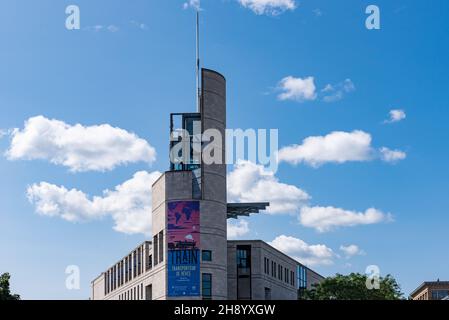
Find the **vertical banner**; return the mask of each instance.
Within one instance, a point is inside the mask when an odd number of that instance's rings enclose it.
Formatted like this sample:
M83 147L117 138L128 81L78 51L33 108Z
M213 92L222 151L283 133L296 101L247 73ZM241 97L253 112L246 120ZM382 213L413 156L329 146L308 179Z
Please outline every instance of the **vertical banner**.
M168 225L167 230L168 254L168 296L174 297L193 296L200 296L200 206L199 201L174 201L168 203L167 214Z

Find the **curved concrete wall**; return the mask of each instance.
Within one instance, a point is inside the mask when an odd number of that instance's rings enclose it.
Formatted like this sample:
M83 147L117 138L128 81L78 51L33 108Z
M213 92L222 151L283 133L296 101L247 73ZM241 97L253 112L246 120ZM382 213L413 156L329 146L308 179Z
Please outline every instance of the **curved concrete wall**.
M201 262L201 273L212 273L212 299L227 299L227 203L226 180L225 147L226 111L226 81L224 77L215 71L204 69L202 71L202 93L201 106L202 128L203 132L208 129L212 128L218 130L222 135L222 163L209 165L202 163L202 198L200 210L201 214L201 246L203 250L212 250L212 262Z

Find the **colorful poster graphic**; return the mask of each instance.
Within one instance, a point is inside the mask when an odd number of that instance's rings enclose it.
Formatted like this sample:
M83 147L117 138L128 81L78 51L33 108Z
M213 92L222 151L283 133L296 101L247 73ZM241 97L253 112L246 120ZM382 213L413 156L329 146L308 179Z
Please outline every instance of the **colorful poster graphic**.
M168 203L167 215L168 223L167 235L168 249L168 296L174 297L193 296L200 296L200 218L199 201L175 201Z

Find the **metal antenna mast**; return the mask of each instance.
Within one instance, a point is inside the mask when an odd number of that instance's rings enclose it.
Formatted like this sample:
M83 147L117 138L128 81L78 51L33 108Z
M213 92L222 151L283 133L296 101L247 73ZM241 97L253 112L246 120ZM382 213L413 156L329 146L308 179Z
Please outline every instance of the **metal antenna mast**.
M199 22L200 12L199 14L200 9L198 8L197 7L196 14L196 65L196 98L197 112L200 112L200 99L201 95L200 80L200 29Z

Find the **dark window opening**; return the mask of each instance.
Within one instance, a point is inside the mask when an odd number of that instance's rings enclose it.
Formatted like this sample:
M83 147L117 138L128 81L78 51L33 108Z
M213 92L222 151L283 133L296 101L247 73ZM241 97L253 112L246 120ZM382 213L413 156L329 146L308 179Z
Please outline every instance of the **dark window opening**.
M151 270L152 268L153 260L153 256L151 255L148 256L147 270Z
M153 238L153 251L154 265L155 267L158 263L158 237L156 234Z
M251 300L252 296L251 270L251 246L237 246L237 298L239 300Z
M202 296L203 300L211 300L212 296L212 274L207 273L203 273L202 276Z
M202 253L202 261L212 261L212 251L210 250L203 250Z
M146 285L145 292L146 290L145 299L148 300L153 300L152 295L152 285L148 285L147 287Z
M271 297L271 289L266 287L265 288L265 300L269 300L273 299Z
M162 230L159 234L159 262L162 263L164 259L164 237L163 232Z
M141 248L138 248L137 252L138 258L138 267L137 265L138 275L142 274L141 273L141 265L142 261L141 261L142 259Z

